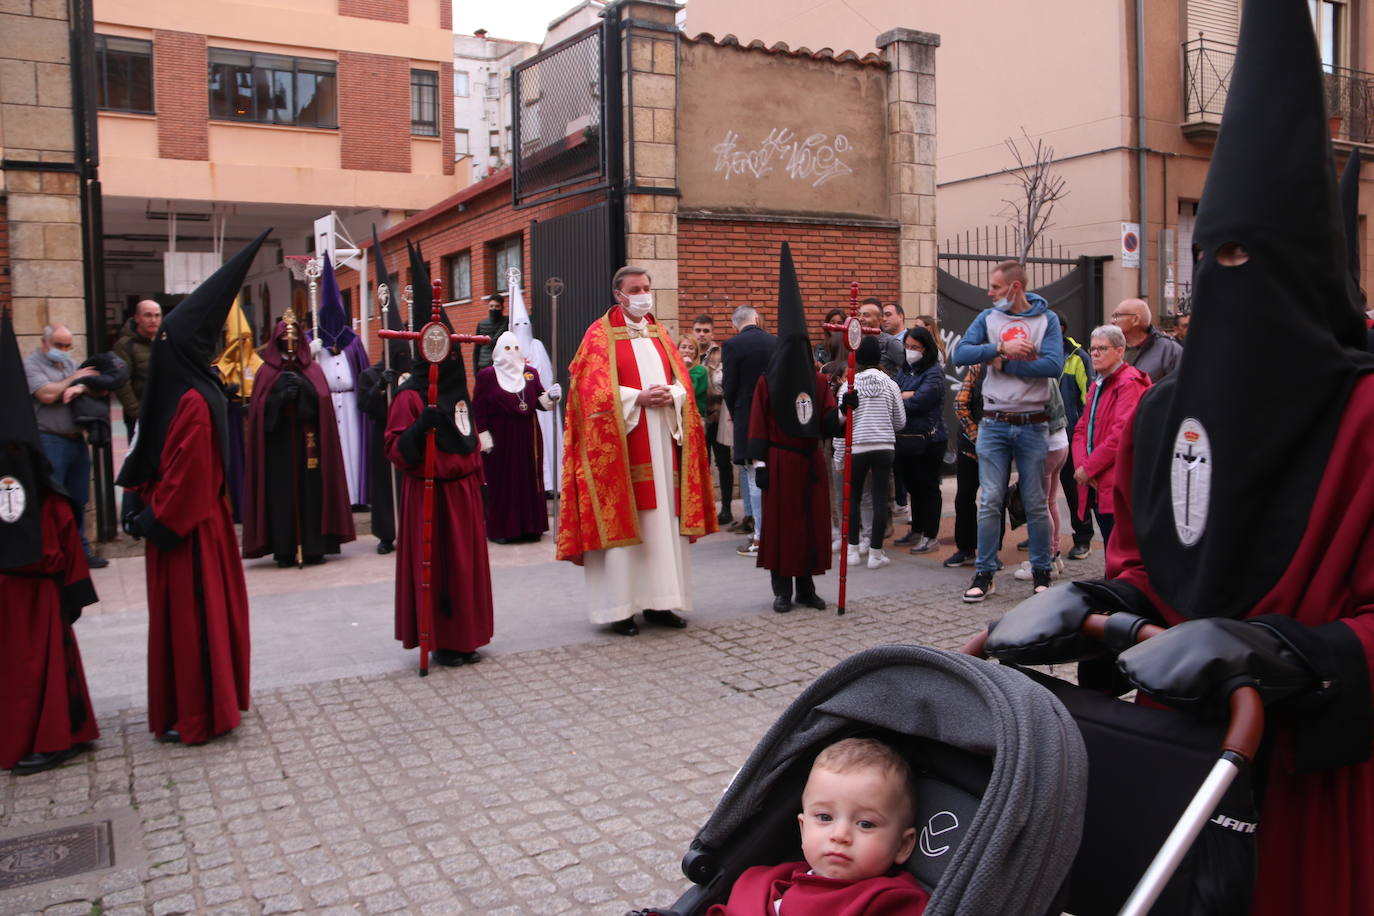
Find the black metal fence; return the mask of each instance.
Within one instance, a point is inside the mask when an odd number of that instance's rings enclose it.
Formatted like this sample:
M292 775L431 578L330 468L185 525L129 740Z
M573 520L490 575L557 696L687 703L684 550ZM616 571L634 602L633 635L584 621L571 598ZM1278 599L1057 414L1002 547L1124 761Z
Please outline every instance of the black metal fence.
M1219 123L1223 113L1235 60L1236 46L1200 37L1183 44L1185 104L1184 122L1210 121ZM1374 74L1345 67L1323 66L1325 100L1333 139L1364 143L1374 142Z
M1020 259L1023 235L1016 227L1006 225L974 228L946 239L938 255L940 268L965 283L986 289L991 271L1000 262L1010 259ZM1024 261L1027 271L1027 288L1034 289L1057 281L1077 267L1080 261L1060 245L1042 239L1036 241Z
M607 171L603 133L605 114L603 83L603 43L601 26L595 26L520 64L512 70L513 139L514 159L513 182L514 201L517 205L578 182L605 177Z

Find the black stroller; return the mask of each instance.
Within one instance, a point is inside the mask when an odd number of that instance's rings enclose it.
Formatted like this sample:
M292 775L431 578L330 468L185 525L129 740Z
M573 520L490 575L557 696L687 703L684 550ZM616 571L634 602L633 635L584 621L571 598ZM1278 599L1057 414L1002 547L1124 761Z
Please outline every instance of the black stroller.
M1079 842L1086 798L1087 760L1078 729L1059 700L1018 672L963 655L921 646L882 646L856 654L823 675L796 700L760 741L691 845L682 866L694 885L672 908L644 911L677 916L699 916L712 904L725 901L737 876L750 865L802 859L796 817L800 795L815 757L827 745L847 737L876 737L893 746L911 762L916 778L918 844L906 866L931 893L927 915L990 914L1045 916L1056 904Z
M1136 706L1033 672L981 661L982 635L958 654L921 646L883 646L856 654L826 673L798 697L758 744L685 854L682 868L694 885L671 907L639 911L664 916L701 916L711 904L724 902L736 878L749 866L802 859L795 814L811 764L821 749L844 737L879 737L903 753L916 772L918 845L905 866L931 894L926 916L1047 916L1066 910L1080 916L1115 914L1244 914L1253 872L1254 817L1244 764L1254 757L1264 713L1253 690L1236 691L1229 731L1169 711ZM1093 615L1084 629L1100 636L1105 618ZM1145 624L1130 633L1144 639L1158 630Z

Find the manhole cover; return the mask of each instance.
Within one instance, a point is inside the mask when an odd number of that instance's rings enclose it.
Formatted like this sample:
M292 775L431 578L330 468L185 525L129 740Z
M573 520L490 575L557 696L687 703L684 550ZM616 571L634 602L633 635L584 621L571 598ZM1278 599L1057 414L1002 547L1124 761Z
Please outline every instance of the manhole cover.
M113 851L111 822L107 820L0 841L0 891L16 888L111 867L113 863Z

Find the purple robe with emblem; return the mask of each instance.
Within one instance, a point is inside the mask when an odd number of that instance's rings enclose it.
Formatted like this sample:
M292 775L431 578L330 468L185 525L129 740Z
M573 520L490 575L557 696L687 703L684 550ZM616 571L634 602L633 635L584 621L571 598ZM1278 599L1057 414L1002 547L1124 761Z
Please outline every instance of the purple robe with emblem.
M488 492L486 515L488 536L493 539L536 538L549 529L543 477L543 441L537 417L539 399L544 390L535 371L527 367L524 375L526 383L523 393L511 393L500 387L495 368L489 367L477 372L473 401L474 418L478 432L490 432L495 446L482 456Z

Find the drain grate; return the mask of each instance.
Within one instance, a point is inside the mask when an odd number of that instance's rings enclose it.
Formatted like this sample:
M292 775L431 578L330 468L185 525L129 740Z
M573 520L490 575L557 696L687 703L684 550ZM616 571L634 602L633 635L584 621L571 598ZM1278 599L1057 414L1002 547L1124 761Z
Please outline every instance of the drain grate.
M62 829L27 835L0 841L0 891L26 886L111 867L114 863L111 821L105 820Z

